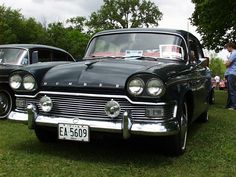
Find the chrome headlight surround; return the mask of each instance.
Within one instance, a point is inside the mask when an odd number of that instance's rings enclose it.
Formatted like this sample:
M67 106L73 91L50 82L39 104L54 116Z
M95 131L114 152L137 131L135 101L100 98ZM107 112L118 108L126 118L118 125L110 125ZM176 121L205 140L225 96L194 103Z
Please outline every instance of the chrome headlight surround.
M157 78L153 78L149 80L148 80L146 84L146 91L148 94L149 95L155 97L159 97L163 95L165 91L165 87L163 81Z
M19 89L21 87L22 83L22 77L18 74L12 74L14 75L10 76L9 80L9 84L12 89L15 90Z
M39 100L39 104L42 110L42 111L46 112L50 112L51 111L53 107L53 103L50 97L49 97L45 95L46 96L44 96Z
M129 93L134 96L138 96L142 94L145 88L145 84L143 80L141 78L137 77L136 77L132 79L128 82L127 87Z
M35 90L36 86L36 81L33 76L28 74L29 75L24 76L23 81L23 85L24 89L28 91L32 91Z

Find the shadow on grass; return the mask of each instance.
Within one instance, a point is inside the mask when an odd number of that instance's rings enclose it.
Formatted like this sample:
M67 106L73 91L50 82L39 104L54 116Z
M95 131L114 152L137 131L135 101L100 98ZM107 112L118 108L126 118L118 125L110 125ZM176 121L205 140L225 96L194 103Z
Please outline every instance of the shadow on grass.
M67 141L58 141L54 143L40 143L36 138L32 139L18 142L18 144L14 144L14 151L19 151L22 153L39 156L47 156L47 158L59 158L76 161L82 161L92 163L106 163L113 164L134 163L141 166L151 166L155 167L157 165L168 165L173 163L173 157L169 152L169 150L161 137L133 137L127 140L118 139L118 138L113 139L109 138L99 139L92 139L90 143ZM193 123L190 128L189 134L188 141L192 138L193 134L200 130L201 124Z
M142 138L135 138L127 140L121 140L117 139L113 140L105 138L106 139L93 140L88 143L81 142L63 141L58 141L54 143L40 143L35 137L35 140L29 141L23 141L18 144L14 144L14 151L21 151L30 154L44 155L49 156L67 159L77 161L86 161L92 163L98 163L98 162L119 164L131 162L150 166L150 161L151 163L155 162L155 165L162 163L168 163L167 158L164 154L164 147L158 142L153 142L149 138L149 140Z

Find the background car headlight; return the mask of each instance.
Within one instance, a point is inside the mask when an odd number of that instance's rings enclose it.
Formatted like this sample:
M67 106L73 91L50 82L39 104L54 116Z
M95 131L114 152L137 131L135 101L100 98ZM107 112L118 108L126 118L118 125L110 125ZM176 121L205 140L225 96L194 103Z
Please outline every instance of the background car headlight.
M46 96L45 96L41 98L39 102L40 108L41 106L42 111L46 112L50 112L53 106L53 103L50 97Z
M22 83L22 77L18 74L14 74L16 75L12 75L9 80L9 83L12 89L16 89L20 88L20 87Z
M129 93L135 96L136 96L140 95L143 91L145 86L144 81L140 78L136 78L132 80L128 83L128 89Z
M147 84L147 93L152 96L159 96L163 94L165 89L163 82L159 79L152 79L148 81Z
M36 83L36 82L33 76L29 75L28 75L24 77L23 80L23 85L26 90L31 90L35 89Z

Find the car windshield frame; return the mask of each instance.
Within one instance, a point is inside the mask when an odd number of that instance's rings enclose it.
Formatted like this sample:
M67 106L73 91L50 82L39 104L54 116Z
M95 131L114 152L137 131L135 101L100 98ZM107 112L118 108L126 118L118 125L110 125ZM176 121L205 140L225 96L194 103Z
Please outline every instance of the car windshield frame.
M17 65L27 65L29 63L29 59L28 50L23 48L0 48L0 64L4 64Z
M92 39L89 44L86 52L84 58L85 60L90 59L102 59L106 57L109 58L124 58L133 59L143 57L149 57L165 59L178 60L182 61L187 59L187 50L186 43L184 39L181 35L169 33L164 33L130 32L125 33L116 33L99 35L93 38Z

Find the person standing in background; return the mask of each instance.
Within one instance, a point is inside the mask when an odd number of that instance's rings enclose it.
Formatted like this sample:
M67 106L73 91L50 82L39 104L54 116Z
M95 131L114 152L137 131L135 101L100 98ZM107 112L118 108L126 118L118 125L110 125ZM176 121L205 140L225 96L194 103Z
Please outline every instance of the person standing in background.
M226 108L232 110L236 110L236 45L232 42L230 42L225 45L225 49L227 49L230 54L230 55L226 63L226 69L227 67L225 74L225 78L227 79L228 91L228 98L226 106Z
M217 74L214 78L216 82L216 89L219 90L219 88L220 78Z

